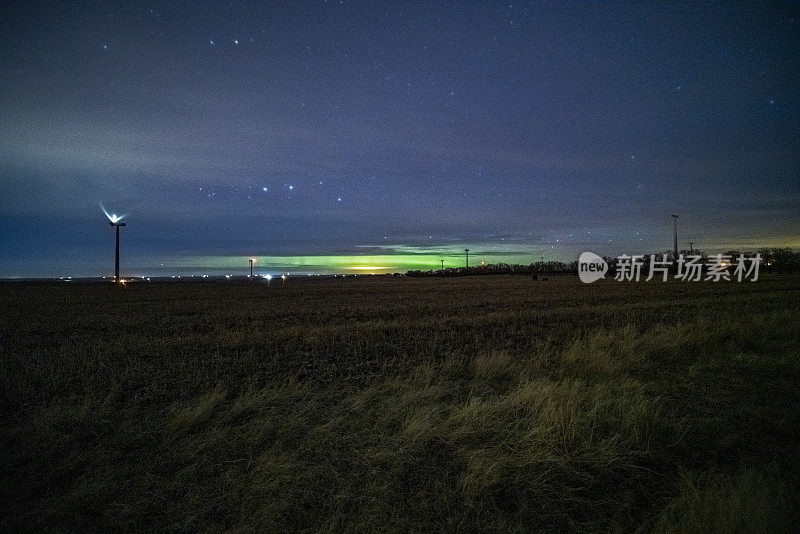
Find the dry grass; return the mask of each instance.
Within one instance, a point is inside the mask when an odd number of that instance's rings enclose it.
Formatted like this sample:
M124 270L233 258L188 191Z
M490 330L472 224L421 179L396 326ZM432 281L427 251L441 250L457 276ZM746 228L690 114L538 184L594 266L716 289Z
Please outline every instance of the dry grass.
M473 531L553 531L776 532L797 530L800 429L800 279L772 277L754 284L600 284L586 287L568 278L535 283L526 278L390 279L382 278L261 286L202 284L143 284L120 292L106 286L0 285L0 303L7 312L0 321L0 449L0 529L5 530L82 530Z
M759 469L744 468L729 474L720 473L712 470L694 474L683 473L680 478L678 493L663 511L656 530L662 532L717 533L796 532L792 525L793 506L797 503L790 503L790 491L782 480L778 469L772 466Z

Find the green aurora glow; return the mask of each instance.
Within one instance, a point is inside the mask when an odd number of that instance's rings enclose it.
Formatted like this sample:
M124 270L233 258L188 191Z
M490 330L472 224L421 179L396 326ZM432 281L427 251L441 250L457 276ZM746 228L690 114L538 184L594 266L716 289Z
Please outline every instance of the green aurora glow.
M282 272L318 273L322 274L335 273L378 273L405 272L411 270L433 270L441 268L443 259L445 268L463 267L465 263L465 254L458 255L448 254L384 254L362 255L315 255L293 256L252 256L255 260L254 271L260 274ZM182 259L181 263L183 267L217 271L229 269L240 271L248 265L248 256L200 256ZM533 254L479 252L475 254L470 253L470 265L478 265L482 262L493 263L528 264L535 262Z

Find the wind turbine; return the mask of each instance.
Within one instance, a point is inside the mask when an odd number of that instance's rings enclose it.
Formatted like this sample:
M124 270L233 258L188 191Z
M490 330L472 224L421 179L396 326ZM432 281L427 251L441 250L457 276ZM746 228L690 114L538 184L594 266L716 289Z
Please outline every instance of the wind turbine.
M112 227L115 227L116 231L115 260L115 282L120 282L119 269L119 246L120 226L126 226L126 222L121 222L126 215L118 215L114 213L110 213L101 205L101 209L109 220Z

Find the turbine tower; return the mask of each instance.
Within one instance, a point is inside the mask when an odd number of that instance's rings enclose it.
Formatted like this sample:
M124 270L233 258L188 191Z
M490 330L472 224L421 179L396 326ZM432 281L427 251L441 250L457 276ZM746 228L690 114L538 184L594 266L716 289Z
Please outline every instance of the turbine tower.
M126 222L110 222L111 226L115 227L116 231L115 259L115 282L120 282L119 269L119 251L120 229L121 226L126 226Z
M119 246L120 226L126 226L126 222L121 222L125 215L117 215L114 213L110 213L101 205L101 209L109 220L112 227L115 227L116 238L115 249L115 274L114 278L116 283L120 281L119 270Z

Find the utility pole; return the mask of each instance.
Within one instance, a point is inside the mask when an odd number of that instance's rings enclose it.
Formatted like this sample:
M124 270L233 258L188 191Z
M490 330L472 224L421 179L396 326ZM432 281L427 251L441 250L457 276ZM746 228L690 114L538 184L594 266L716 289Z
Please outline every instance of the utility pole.
M674 261L677 261L678 257L678 247L677 226L678 214L670 214L673 219L674 239Z
M690 246L690 254L693 253L693 242L689 242Z
M254 259L252 258L249 259L250 275L251 280L253 276L253 269Z
M466 258L466 266L467 270L469 266L469 261L468 263L469 257L469 250L471 250L467 248L466 250L465 248Z
M443 264L444 262L444 260L443 259L439 260L441 261L441 270L445 269L444 268Z

